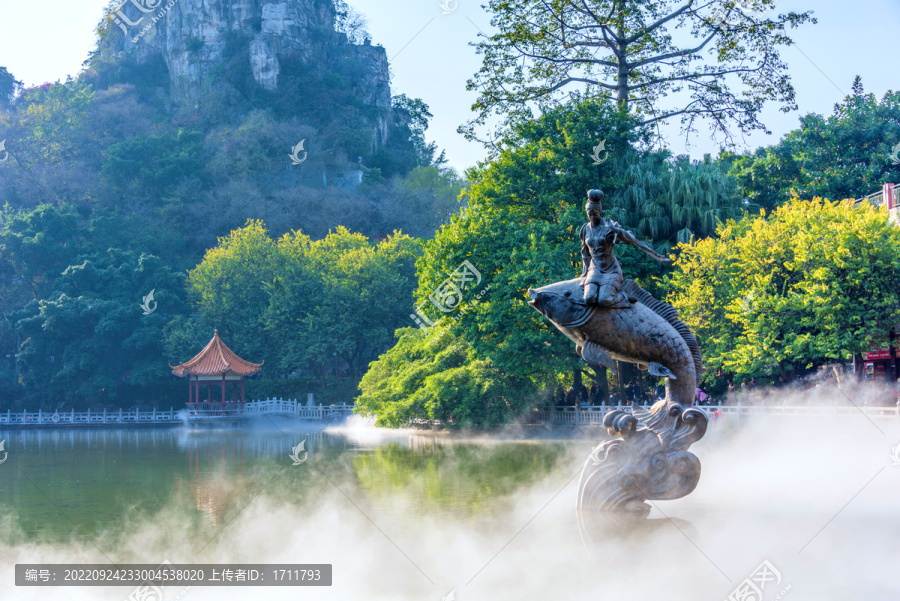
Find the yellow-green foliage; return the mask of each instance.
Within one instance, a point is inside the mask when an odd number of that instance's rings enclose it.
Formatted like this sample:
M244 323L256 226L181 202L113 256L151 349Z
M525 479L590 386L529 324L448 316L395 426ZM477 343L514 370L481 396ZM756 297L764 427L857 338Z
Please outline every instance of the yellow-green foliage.
M876 209L866 203L856 206L851 201L831 202L817 198L809 202L795 198L769 215L746 217L739 222L729 221L718 228L718 237L681 245L675 272L669 281L671 302L698 337L709 374L719 369L735 374L760 375L789 372L792 367L804 369L827 362L848 360L852 354L865 352L873 341L884 337L900 320L897 289L900 282L900 228L890 222L885 208Z
M414 263L421 252L421 242L397 232L377 243L340 226L322 240L314 241L300 232L292 232L276 240L271 238L262 222L250 220L245 226L220 239L218 246L208 251L202 263L190 272L189 280L203 319L221 329L236 350L241 349L253 360L266 359L267 368L288 374L297 370L320 373L329 368L349 369L351 375L360 374L366 364L392 343L394 330L407 322L413 303L412 293L416 283Z

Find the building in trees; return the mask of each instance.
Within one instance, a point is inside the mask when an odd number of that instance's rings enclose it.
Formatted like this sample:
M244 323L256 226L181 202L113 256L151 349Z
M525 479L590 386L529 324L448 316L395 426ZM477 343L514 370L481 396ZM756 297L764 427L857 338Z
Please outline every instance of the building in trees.
M240 414L244 412L244 381L246 377L258 374L261 370L262 363L258 364L248 362L238 356L221 341L216 328L212 339L201 352L188 362L172 367L172 373L179 377L187 377L189 381L189 400L187 404L190 415L225 416ZM217 402L213 397L213 385L220 387L221 395ZM206 400L200 401L201 382L206 384ZM231 399L226 401L226 385L230 383ZM238 401L238 383L240 383L240 398Z

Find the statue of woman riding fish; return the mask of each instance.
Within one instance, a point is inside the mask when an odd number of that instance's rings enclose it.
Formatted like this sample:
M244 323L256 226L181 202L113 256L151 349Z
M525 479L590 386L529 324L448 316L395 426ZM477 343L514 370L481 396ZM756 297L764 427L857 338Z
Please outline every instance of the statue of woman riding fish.
M590 190L586 207L589 221L580 230L583 265L581 277L529 290L530 304L575 343L577 352L585 361L615 369L615 361L630 362L654 376L666 378L666 398L658 402L648 411L636 406L630 412L614 410L604 416L604 425L616 438L596 446L585 465L579 489L578 509L584 533L591 515L608 514L645 518L650 512L646 499L675 499L689 494L698 484L700 473L699 460L686 449L703 436L708 425L704 411L692 407L697 383L702 369L699 346L689 328L679 320L677 310L655 298L631 280L626 280L614 252L615 243L632 244L659 262L671 262L614 221L603 217L603 191Z

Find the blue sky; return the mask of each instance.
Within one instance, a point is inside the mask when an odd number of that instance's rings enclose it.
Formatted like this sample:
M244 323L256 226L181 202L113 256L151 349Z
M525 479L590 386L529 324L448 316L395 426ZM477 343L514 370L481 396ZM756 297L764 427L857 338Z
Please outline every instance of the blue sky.
M392 64L392 91L424 99L434 116L428 136L447 152L451 165L462 170L484 157L483 148L457 134L455 129L469 118L474 95L465 91L465 82L480 68L480 59L469 44L475 40L479 30L490 32L490 17L480 5L483 0L458 0L457 10L444 16L438 0L350 0L350 4L367 17L374 42L384 45ZM747 149L772 144L797 125L799 115L811 112L829 114L836 102L849 92L854 75L861 74L866 90L880 96L890 89L900 89L900 0L780 0L778 12L813 9L819 22L792 33L797 45L783 50L797 93L800 112L783 114L771 106L764 114L763 120L773 133L769 136L759 133L746 140ZM65 78L69 74L76 74L93 44L93 30L108 0L0 0L0 63L29 86ZM674 126L663 131L673 151L699 157L706 152L717 153L718 147L703 130L687 145Z

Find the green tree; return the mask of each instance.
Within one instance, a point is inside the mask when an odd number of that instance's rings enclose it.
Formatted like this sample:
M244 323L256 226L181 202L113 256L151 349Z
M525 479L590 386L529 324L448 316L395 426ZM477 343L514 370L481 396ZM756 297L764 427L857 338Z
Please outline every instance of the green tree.
M430 120L433 116L430 112L428 105L419 98L411 98L403 93L394 97L392 103L395 110L403 111L408 115L410 139L415 155L415 164L420 167L432 165L437 149L436 143L426 143L425 134L428 128Z
M264 316L269 303L269 287L276 277L278 261L278 248L276 242L270 238L264 224L259 221L248 220L245 226L220 239L218 246L207 251L202 262L189 272L188 276L192 298L197 304L202 320L220 331L234 351L254 362L264 361L270 365L276 365L278 340L266 326Z
M22 91L16 101L16 110L10 112L0 111L0 127L8 141L6 147L10 155L0 174L0 198L14 208L30 209L41 203L60 205L67 201L82 200L89 195L95 183L97 166L93 161L99 153L85 129L94 96L91 86L75 81L68 81L64 84L47 84Z
M795 194L803 198L821 197L831 199L860 198L877 191L883 184L900 182L900 167L890 158L900 141L900 92L888 91L880 101L872 94L865 94L858 77L851 93L835 106L833 114L827 118L816 114L809 114L801 118L799 129L789 132L778 144L744 155L723 154L720 160L737 181L744 196L757 205L770 210L786 202Z
M109 402L119 398L120 389L126 386L146 387L167 377L168 371L161 344L163 328L170 317L184 311L184 293L183 278L169 269L158 257L113 249L85 259L80 265L70 266L54 283L54 291L48 300L32 301L21 311L10 316L16 322L22 338L19 360L28 397L48 410L66 403ZM147 303L152 312L145 315L140 302L154 290L154 301Z
M377 415L376 425L387 427L399 427L413 420L437 420L454 427L487 428L500 426L519 414L528 404L528 395L532 388L527 379L509 375L492 365L491 361L477 358L464 340L448 335L429 335L419 329L398 329L399 342L372 364L360 384L361 393L357 400L362 415Z
M192 295L198 302L202 322L218 328L237 352L255 360L266 360L266 374L287 376L301 371L314 376L319 384L327 386L326 372L334 370L352 377L348 388L353 389L366 364L391 345L394 330L407 322L413 302L412 293L416 286L415 261L421 253L421 243L398 232L377 244L340 226L322 240L314 241L300 232L293 232L273 241L262 222L251 221L222 240L189 275ZM167 348L180 353L196 338L191 324L183 320L167 332Z
M7 108L11 107L14 99L18 91L22 86L22 82L15 79L15 77L8 71L6 67L0 67L0 107Z
M538 119L514 127L495 158L469 172L468 208L435 235L419 264L420 287L416 297L420 303L466 259L482 273L491 287L488 300L460 317L457 328L479 357L492 359L494 365L508 373L545 382L552 381L550 374L571 370L580 364L569 343L526 305L528 288L577 276L580 272L579 227L585 222L584 205L586 189L598 187L607 192L606 212L666 253L680 233L710 234L715 220L738 216L741 204L723 177L710 175L717 168L708 162L698 166L686 161L668 161L665 154L635 150L640 130L615 126L620 117L611 103L587 98L549 111ZM661 273L658 264L630 246L616 249L626 275L653 289L653 278ZM598 167L589 160L596 139L610 131L628 132L620 137L611 135L606 144L611 157ZM651 220L648 205L657 213ZM684 183L696 180L694 188Z
M719 222L737 216L741 210L748 210L756 207L741 200L736 184L707 154L702 161L691 161L687 156L679 156L673 160L664 153L655 153L638 158L624 168L621 193L613 199L615 203L609 212L615 219L632 227L645 238L657 242L660 251L672 250L676 242L687 242L693 237L704 238L714 235Z
M389 347L393 339L393 331L407 320L413 303L412 293L416 286L415 261L421 253L421 242L398 233L377 244L371 243L366 237L339 227L323 240L311 242L289 235L279 241L282 257L279 274L275 279L266 319L269 330L285 337L281 345L280 364L286 373L298 369L314 369L321 375L331 365L348 372L354 388L368 363Z
M637 117L637 126L679 117L686 132L694 131L697 119L706 120L730 141L733 125L743 132L765 128L757 118L766 101L777 101L787 110L796 108L794 91L778 49L792 43L785 30L813 20L809 12L766 17L778 0L716 0L700 3L681 0L491 0L488 4L496 32L476 44L484 59L480 70L468 83L468 89L480 93L473 107L476 117L462 130L473 139L475 126L484 124L496 114L504 118L505 126L535 106L545 109L573 89L606 94L615 98L622 110ZM664 102L669 95L679 99L674 103Z
M154 224L149 224L133 216L125 216L113 211L95 210L85 217L76 212L70 204L62 206L42 205L30 211L11 212L4 216L0 234L0 264L5 265L16 282L31 293L29 298L43 299L53 290L56 280L69 266L82 263L85 258L112 248L126 248L132 246L158 256L182 246L178 236L164 231ZM174 259L172 263L179 266L183 260Z
M158 199L183 179L194 177L201 164L202 136L199 132L180 130L176 132L167 132L157 135L140 134L128 140L111 145L106 150L101 175L121 191L142 199Z
M10 266L13 272L31 291L33 298L44 298L52 289L56 278L73 262L84 246L83 233L80 229L78 217L70 207L62 209L47 205L43 205L30 212L14 215L7 219L0 234L0 247L3 262Z
M669 302L679 309L682 318L700 339L709 380L719 371L749 378L789 374L827 363L846 360L871 348L873 341L884 340L900 318L897 290L900 283L900 229L889 221L887 210L850 202L806 201L794 199L767 216L748 217L721 225L717 237L682 245L671 279Z

